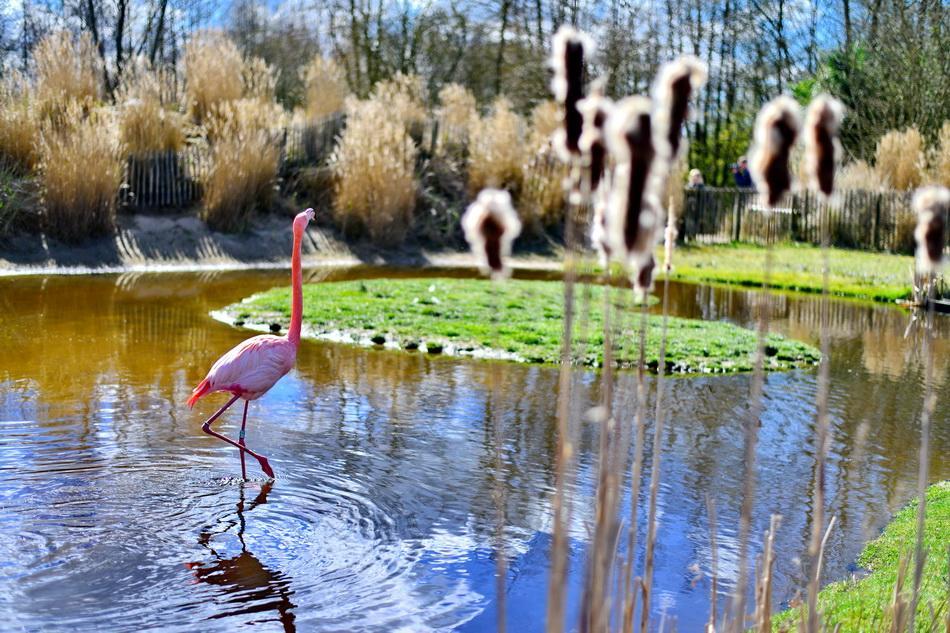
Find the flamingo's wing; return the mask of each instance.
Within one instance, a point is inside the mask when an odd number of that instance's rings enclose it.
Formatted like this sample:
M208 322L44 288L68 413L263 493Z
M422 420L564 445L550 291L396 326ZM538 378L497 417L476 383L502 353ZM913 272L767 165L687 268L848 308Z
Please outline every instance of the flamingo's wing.
M285 338L269 335L260 335L246 340L234 347L215 362L208 374L209 391L225 390L255 397L265 392L292 368L295 358L295 349Z

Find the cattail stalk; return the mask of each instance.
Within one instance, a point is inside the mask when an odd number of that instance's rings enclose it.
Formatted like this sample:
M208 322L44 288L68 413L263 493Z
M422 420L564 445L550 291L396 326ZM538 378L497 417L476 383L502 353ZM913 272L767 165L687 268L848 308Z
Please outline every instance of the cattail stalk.
M912 203L918 215L918 225L915 231L917 243L917 271L927 275L927 313L923 347L924 367L924 396L921 417L918 477L918 501L914 558L913 592L909 610L909 623L908 630L913 631L915 618L927 552L924 546L924 538L926 507L926 492L929 470L929 440L931 419L936 405L934 382L934 280L942 262L947 222L950 211L950 190L943 187L929 187L919 190L915 195Z
M484 189L467 209L461 220L465 235L483 271L497 281L505 279L511 272L506 260L510 255L513 241L520 234L521 224L512 205L510 195L505 190ZM489 417L492 421L494 430L495 480L493 496L496 507L495 550L496 566L496 630L502 633L506 630L506 587L507 565L504 543L504 535L506 498L504 486L503 441L503 428L497 412L498 367L494 366L490 376ZM492 317L493 340L498 340L497 317ZM492 301L496 309L498 298L497 289L493 289ZM499 310L493 309L492 314L497 315Z
M758 313L757 341L750 397L749 415L745 421L744 439L744 485L740 512L738 548L739 572L737 587L733 602L732 630L739 632L745 629L748 550L755 490L755 458L758 430L763 405L765 348L769 326L770 281L772 262L772 246L767 243L763 273L763 287L757 301ZM791 186L791 174L789 168L789 157L800 127L798 105L789 97L778 97L764 107L756 119L753 150L750 165L754 181L769 207L777 205Z
M756 589L756 628L759 633L771 633L771 618L772 608L771 601L772 575L774 563L774 543L775 535L780 523L780 515L772 514L770 520L770 526L765 536L765 549L760 559L759 572L759 577Z
M642 479L643 449L645 438L646 398L645 375L645 348L648 323L648 302L644 301L641 307L640 324L638 330L637 403L634 421L635 433L635 446L631 474L631 502L624 587L625 602L623 621L623 633L632 633L637 604L638 588L641 584L641 577L633 578L633 571L636 565L639 493Z
M657 151L656 163L652 170L656 174L653 186L659 189L665 184L680 148L683 128L687 119L690 99L694 91L702 86L706 78L706 66L695 57L682 57L661 67L653 91L654 101L651 116L653 144ZM649 625L657 524L657 499L661 476L660 457L666 410L664 398L669 312L669 279L672 268L672 253L676 236L674 211L671 204L667 211L667 227L664 233L664 273L661 334L656 393L654 431L648 515L647 540L644 571L641 630L646 631ZM635 285L645 297L651 288L655 262L652 250L640 265ZM660 217L658 212L655 221L658 230Z
M576 244L575 229L578 197L569 194L565 225L564 299L564 326L560 359L557 411L558 433L555 472L555 496L552 506L554 522L546 613L546 630L550 633L563 631L564 623L568 553L568 530L570 514L570 501L567 497L567 478L574 448L569 436L573 382L571 362L572 339L574 323L574 300L576 276ZM552 64L554 71L551 87L556 99L564 108L564 128L555 134L555 146L562 158L572 166L572 181L576 184L579 159L579 143L582 120L576 104L583 96L584 62L594 47L589 37L568 26L562 26L553 39Z
M822 261L822 294L820 302L820 345L821 357L818 373L816 401L816 441L812 522L809 552L811 563L807 602L807 632L817 632L820 626L817 599L819 589L824 521L826 463L830 437L829 409L830 371L829 298L829 248L830 240L828 204L834 190L834 176L840 153L840 146L837 136L844 109L839 101L822 94L809 107L805 120L806 164L810 186L821 194L820 221Z
M716 518L715 503L711 495L707 493L706 500L707 511L709 530L709 538L711 558L710 599L710 607L709 616L706 627L705 633L715 633L716 629L717 611L717 603L718 593L717 589L718 579L718 549L716 538Z

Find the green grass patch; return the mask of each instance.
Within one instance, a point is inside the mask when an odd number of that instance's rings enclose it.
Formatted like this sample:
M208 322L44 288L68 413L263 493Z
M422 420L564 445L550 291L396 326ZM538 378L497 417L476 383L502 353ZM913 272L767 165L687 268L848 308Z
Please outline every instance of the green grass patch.
M829 291L834 295L888 302L911 297L913 257L909 256L829 248ZM674 269L672 278L687 281L709 282L756 286L762 285L766 248L745 243L719 245L697 245L678 248L674 255ZM821 248L806 244L790 243L773 246L771 286L777 289L821 293L823 280Z
M385 279L311 284L304 287L304 313L305 335L324 339L385 345L406 349L437 349L448 354L501 357L533 363L558 363L560 353L563 322L563 284L556 281L508 281L499 285L483 279ZM670 318L666 367L671 371L686 373L734 372L751 370L756 342L755 332L726 323ZM256 328L275 322L287 325L290 309L290 288L276 288L225 308L226 316ZM767 348L767 368L786 369L814 364L819 356L814 347L776 335L769 336ZM586 357L578 361L589 366L602 365L604 287L592 286ZM635 366L637 355L634 329L639 322L637 309L628 306L622 314L625 328L621 337L622 347L616 354L619 366ZM650 316L646 360L653 370L658 364L661 317ZM612 289L617 302L626 301L631 295L629 290Z
M833 630L839 624L841 632L890 631L891 619L888 609L892 602L901 556L911 556L903 586L909 602L913 584L913 551L915 540L918 501L916 499L906 507L899 511L878 538L868 543L858 559L859 564L872 573L857 581L848 580L832 583L819 592L819 605L827 630ZM943 481L928 487L924 539L928 554L925 565L915 626L916 631L942 631L948 608L948 549L950 545L950 481ZM775 618L774 629L778 631L789 629L793 630L802 616L803 607L784 612Z

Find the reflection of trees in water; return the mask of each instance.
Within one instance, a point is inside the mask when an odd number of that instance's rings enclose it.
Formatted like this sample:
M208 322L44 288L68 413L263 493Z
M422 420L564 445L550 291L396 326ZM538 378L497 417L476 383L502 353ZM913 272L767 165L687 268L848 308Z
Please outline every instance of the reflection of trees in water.
M414 522L424 526L438 520L440 512L455 512L473 518L477 531L488 534L495 512L491 494L494 488L494 439L487 411L491 364L314 343L302 349L298 357L298 374L313 386L315 400L329 401L328 408L314 415L326 424L317 431L321 441L311 448L342 464L341 470L369 481L379 494L401 500L413 506ZM503 460L507 515L514 527L546 531L549 522L548 503L553 490L554 412L557 384L556 369L506 364L495 404L504 437ZM588 459L597 435L586 428L578 450ZM579 398L592 402L593 396L582 391ZM452 493L446 501L444 487L451 486Z
M224 609L210 618L217 619L276 611L278 621L282 624L284 631L292 632L296 630L294 609L296 605L290 600L293 594L290 578L278 570L272 570L265 565L248 550L244 538L246 524L245 513L266 502L273 482L263 484L257 496L245 506L245 485L240 486L235 518L204 528L199 535L198 543L207 549L211 556L209 561L187 563L197 581L218 588ZM235 556L224 556L215 551L213 543L215 537L225 533L237 526L236 535L241 545L241 552Z

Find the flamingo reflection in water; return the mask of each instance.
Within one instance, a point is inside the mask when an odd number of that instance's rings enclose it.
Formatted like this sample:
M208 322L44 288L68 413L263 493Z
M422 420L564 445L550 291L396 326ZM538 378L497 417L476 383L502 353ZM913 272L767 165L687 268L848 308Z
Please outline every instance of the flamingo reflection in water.
M270 569L248 550L244 538L246 523L244 514L265 503L274 482L265 482L254 499L245 505L245 487L241 485L236 517L228 521L223 529L218 526L208 526L202 530L197 543L209 550L213 557L211 561L187 563L197 582L221 588L222 605L227 609L210 617L216 619L275 611L284 631L290 633L296 631L294 610L296 606L292 601L291 579L282 572ZM241 553L231 557L222 556L213 546L214 538L229 531L237 525L237 537L241 544ZM256 620L260 622L274 620Z

